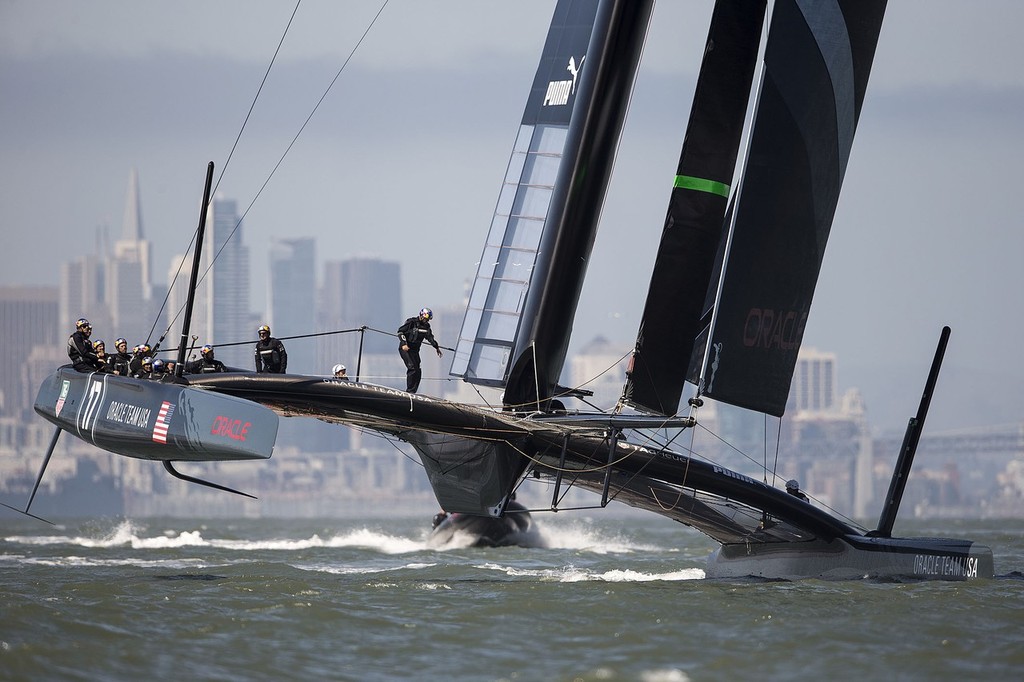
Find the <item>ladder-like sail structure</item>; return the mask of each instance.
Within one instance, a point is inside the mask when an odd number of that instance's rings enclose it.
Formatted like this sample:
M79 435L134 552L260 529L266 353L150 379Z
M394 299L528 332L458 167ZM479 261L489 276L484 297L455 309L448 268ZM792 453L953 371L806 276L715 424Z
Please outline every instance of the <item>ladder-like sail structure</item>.
M554 232L546 223L563 158L572 114L581 97L582 76L589 73L586 61L598 7L597 0L578 1L562 0L557 4L515 142L481 257L454 357L451 373L478 385L504 386L538 256L544 242L546 248Z
M554 393L567 352L573 317L593 242L653 4L652 0L559 0L496 209L466 313L451 372L472 383L505 387L505 404L517 409L543 409Z
M766 0L716 2L665 223L623 397L625 402L644 411L668 416L676 413L700 323L705 294L709 290L716 253L724 231L726 209L742 134L763 28Z
M765 66L752 129L749 152L735 205L734 220L722 268L722 281L707 335L690 379L701 387L702 394L720 401L777 416L783 414L798 353L859 118L886 4L885 0L838 0L829 3L806 0L779 0L775 3L765 54Z

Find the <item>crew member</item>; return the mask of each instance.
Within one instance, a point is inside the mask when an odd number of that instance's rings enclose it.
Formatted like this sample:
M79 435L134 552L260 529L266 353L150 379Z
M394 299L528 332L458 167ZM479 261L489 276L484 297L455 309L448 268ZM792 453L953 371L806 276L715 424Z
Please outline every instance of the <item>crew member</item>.
M791 479L786 482L786 492L804 501L809 501L807 496L800 490L799 483L796 479Z
M152 349L148 344L140 344L133 349L133 355L131 359L129 367L131 376L136 377L140 377L145 373L151 371L143 368L143 360L151 355Z
M422 375L421 368L420 347L424 339L434 347L439 358L443 355L438 343L434 337L429 322L433 316L432 311L428 308L422 308L417 316L408 318L398 330L398 334L400 342L400 354L407 369L407 392L415 394L418 389Z
M154 362L153 358L147 355L147 356L141 358L140 363L140 368L136 378L148 379L153 378L154 372Z
M99 364L97 371L106 373L113 372L110 363L110 358L105 351L105 342L102 340L95 340L92 344L95 353Z
M128 376L130 373L130 363L132 358L127 349L127 340L120 336L115 342L116 353L109 356L108 362L113 372L121 376Z
M94 371L100 368L101 364L89 338L92 332L92 326L86 318L79 318L76 322L76 331L69 336L67 344L67 351L74 369L81 372L87 372Z
M214 346L207 344L201 347L200 355L200 359L187 364L186 367L188 373L218 373L227 371L225 365L214 357Z
M256 344L254 351L255 355L255 367L257 373L276 373L281 374L286 373L287 361L287 354L283 342L271 336L271 331L269 325L261 325L258 330L259 340Z
M340 363L333 366L333 372L334 378L344 381L351 381L347 374L346 366Z

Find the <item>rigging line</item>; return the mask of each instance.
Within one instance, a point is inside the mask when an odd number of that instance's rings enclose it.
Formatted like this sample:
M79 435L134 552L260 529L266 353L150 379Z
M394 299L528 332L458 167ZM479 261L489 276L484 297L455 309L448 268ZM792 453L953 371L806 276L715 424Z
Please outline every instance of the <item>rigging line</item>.
M211 196L215 194L230 162L267 80L300 5L302 0L297 1L276 49L237 135L212 191ZM184 258L180 263L168 287L163 301L157 314L146 341L148 344L157 325L157 321L164 310L169 299L170 294L185 262ZM161 337L161 341L170 330L174 323L182 313L183 307L176 314ZM185 253L190 252L196 239L198 228L193 233Z
M301 4L301 0L297 0L296 4L291 15L261 82L234 142L225 161L210 196L215 195L221 181L231 160L257 102L268 79L273 66L276 61L291 25Z
M348 427L358 431L361 433L378 437L386 442L401 454L406 459L422 468L424 467L422 461L412 457L395 442L397 440L401 441L402 439L396 436L392 436L377 432L365 427Z
M763 479L764 483L768 484L768 479L767 475L768 471L767 460L767 444L768 422L768 417L767 413L763 413L763 430L764 434L763 443L763 462L762 466L763 470Z
M530 455L521 448L506 440L505 442L514 450L533 463L554 471L588 473L594 473L613 468L619 464L632 456L632 453L627 453L613 461L600 464L593 467L585 467L577 468L561 467L551 464L546 463L537 458L543 455L539 453L535 456ZM593 454L589 454L577 451L577 454L587 457L590 461L597 459ZM549 445L544 447L545 451L550 449ZM593 447L592 451L598 449Z
M336 74L282 154L266 179L232 229L200 278L199 283L203 281L224 249L231 240L238 229L291 150L343 72L387 5L390 0L385 0L350 52Z
M655 460L655 457L650 457L645 463L626 480L621 483L615 493L607 498L610 501L614 501L620 493L624 491L631 482L643 475L643 471ZM690 458L687 458L687 463L684 472L682 482L679 486L685 486L685 481L689 466ZM682 487L678 498L677 496L677 503L682 497ZM664 482L671 485L671 482L666 481ZM624 461L620 459L619 461Z
M610 365L596 375L575 386L572 390L578 390L597 380L614 369L628 356L632 353L632 348L624 353Z
M698 423L697 425L704 429L708 434L758 467L763 466L759 462L748 454L709 429L703 426L703 424Z
M776 436L775 461L774 460L772 471L772 486L774 487L776 481L781 439L782 421L782 417L780 417ZM767 421L767 413L765 417Z

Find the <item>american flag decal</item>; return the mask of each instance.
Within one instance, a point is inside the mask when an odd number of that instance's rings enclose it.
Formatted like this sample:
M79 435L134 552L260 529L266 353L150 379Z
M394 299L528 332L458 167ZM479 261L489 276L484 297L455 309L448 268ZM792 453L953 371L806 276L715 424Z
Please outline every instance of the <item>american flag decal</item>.
M166 444L170 421L174 411L175 405L166 401L163 401L153 428L152 437L154 441Z

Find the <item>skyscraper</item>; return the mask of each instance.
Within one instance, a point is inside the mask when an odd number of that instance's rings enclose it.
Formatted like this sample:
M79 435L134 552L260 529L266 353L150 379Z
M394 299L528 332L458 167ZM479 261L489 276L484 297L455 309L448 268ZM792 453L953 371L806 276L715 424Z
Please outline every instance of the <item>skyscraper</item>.
M313 334L316 323L316 303L315 241L312 237L284 240L276 240L271 245L269 257L269 308L268 321L276 337ZM329 371L316 363L316 343L314 337L303 339L293 339L286 342L289 373L317 374Z
M217 357L227 365L246 369L253 368L253 345L256 339L256 330L253 326L249 307L250 293L250 268L248 247L244 245L242 220L237 211L235 201L216 196L210 203L206 223L201 271L202 281L197 289L196 298L202 297L205 304L205 324L197 327L195 316L192 323L197 333L204 333L205 338L201 337L199 343L212 343L218 346Z
M112 320L106 300L106 263L104 257L93 254L86 254L73 261L61 264L58 309L59 320L58 325L59 330L71 334L74 330L75 320L82 317L89 318L95 331L97 339L102 338L112 326Z
M8 286L0 288L0 413L10 416L21 415L23 408L29 416L38 385L29 385L27 375L24 371L27 359L35 346L64 349L64 337L60 334L58 320L58 290L54 287L25 287ZM68 362L67 355L59 352L57 356L63 362ZM74 331L72 319L67 335Z
M160 324L154 325L155 308L152 304L152 278L151 243L144 237L138 177L137 170L132 168L129 178L121 236L114 244L113 255L106 260L106 300L112 328L104 332L107 336L128 338L131 345L144 342L153 328L157 336L163 331Z
M836 357L834 353L821 352L813 348L802 348L799 352L790 391L790 401L787 411L827 412L839 409L838 398L838 388L836 378Z
M338 331L368 327L361 340L358 332L318 337L318 366L328 368L338 361L352 367L357 363L362 339L362 355L363 375L370 375L372 381L383 383L400 375L403 389L405 370L398 355L396 330L409 315L403 315L401 307L401 275L399 263L384 261L378 258L357 257L343 261L325 262L324 281L321 291L317 328L321 331Z

